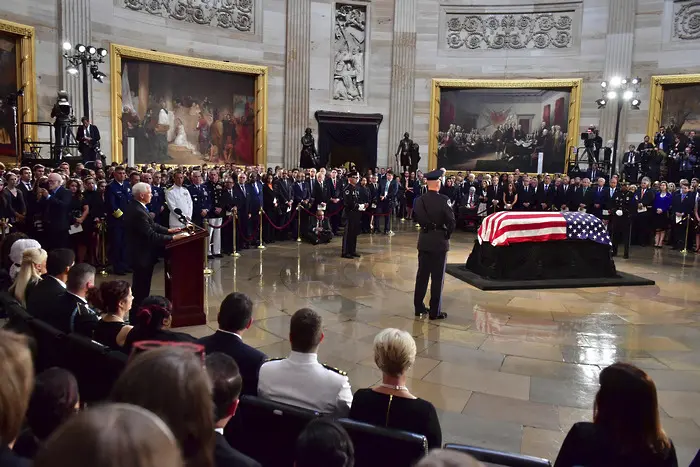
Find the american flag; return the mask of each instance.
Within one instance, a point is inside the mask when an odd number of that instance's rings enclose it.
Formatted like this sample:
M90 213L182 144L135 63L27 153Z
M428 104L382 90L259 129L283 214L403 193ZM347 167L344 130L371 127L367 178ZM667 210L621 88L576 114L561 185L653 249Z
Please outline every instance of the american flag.
M492 214L486 217L478 230L478 239L480 243L487 242L494 246L505 246L510 244L528 242L543 242L557 240L589 240L606 245L612 244L606 228L600 219L590 214L578 212L516 212L509 211Z

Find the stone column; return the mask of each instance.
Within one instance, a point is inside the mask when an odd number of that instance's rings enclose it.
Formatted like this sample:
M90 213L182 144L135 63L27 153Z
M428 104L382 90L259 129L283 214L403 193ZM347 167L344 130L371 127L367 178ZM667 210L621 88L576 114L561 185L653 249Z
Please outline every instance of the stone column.
M603 80L609 80L612 76L629 77L632 67L632 59L636 8L637 2L626 0L609 0L609 4L604 75ZM609 101L606 108L601 111L600 126L600 134L605 145L609 140L614 140L617 109L617 101ZM617 161L618 167L626 146L626 116L631 110L626 102L621 115L619 136L617 152Z
M60 17L59 48L66 41L70 42L74 48L76 44L90 45L92 40L91 29L90 0L60 0ZM69 65L68 61L61 57L60 62L61 69L59 73L60 79L60 88L68 92L78 123L83 114L82 70L80 66L78 75L69 75L65 70ZM88 76L88 94L92 105L92 78ZM91 105L89 110L94 113Z
M417 0L395 0L394 28L393 32L391 85L389 119L389 144L390 152L387 166L397 166L394 156L396 148L404 133L409 132L414 139L413 128L415 85L416 33L416 12L418 8ZM421 148L421 152L426 154L427 148Z
M300 140L308 124L309 116L310 70L310 36L311 4L310 0L288 0L287 4L285 93L284 124L284 145L283 166L289 168L298 167L301 145ZM275 112L274 108L268 111Z

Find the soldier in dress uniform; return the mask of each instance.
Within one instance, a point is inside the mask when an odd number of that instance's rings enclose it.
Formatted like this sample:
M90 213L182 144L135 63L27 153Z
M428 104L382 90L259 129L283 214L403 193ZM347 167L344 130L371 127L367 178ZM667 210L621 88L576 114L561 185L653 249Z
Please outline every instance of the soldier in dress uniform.
M628 259L629 257L631 223L630 218L636 212L637 204L635 194L628 190L628 182L622 182L620 190L615 191L611 201L613 210L610 214L611 230L612 236L612 256L616 256L618 251L618 246L620 242L624 243L624 254L623 258Z
M265 363L260 367L258 383L258 396L264 398L314 411L339 417L347 416L352 402L352 390L346 373L318 362L317 349L323 339L322 320L316 312L306 307L295 312L291 319L289 332L291 352L288 358L271 360Z
M152 197L151 201L147 207L150 213L152 213L155 222L162 225L162 214L165 209L165 193L164 188L160 186L160 172L156 172L152 175L149 173L144 173L141 178L145 183L149 183L151 185Z
M193 171L190 178L192 183L191 185L187 187L188 190L192 199L192 222L201 227L203 227L203 220L208 217L209 212L211 209L211 202L207 188L203 182L203 178L200 171Z
M454 213L448 204L448 197L439 194L441 177L445 174L445 169L440 169L427 173L424 177L427 181L428 193L420 197L414 204L414 215L421 228L418 240L418 268L414 296L415 315L420 316L428 312L430 320L447 318L447 314L441 311L441 298L447 255L449 248L449 239L456 225ZM429 278L431 282L431 291L430 308L426 309L424 304Z
M211 205L208 215L209 221L209 235L211 239L209 257L222 257L221 250L221 228L214 228L222 225L225 212L222 203L223 186L219 182L219 172L215 169L211 169L208 175L208 179L205 185Z
M175 209L180 209L184 217L191 219L193 211L193 203L189 190L183 186L184 180L184 175L182 171L177 170L172 174L173 185L166 192L166 201L170 210L169 228L181 228L186 227L186 223L181 222L179 215L175 213Z
M358 258L362 255L357 254L356 249L357 237L361 230L361 218L362 212L367 208L367 204L361 204L359 201L359 193L356 186L359 177L357 171L351 171L348 177L349 184L345 187L343 199L346 215L346 224L343 235L342 250L342 257L350 259L354 258Z
M128 204L131 200L131 189L129 184L126 180L126 173L124 167L118 166L114 171L114 178L110 184L106 188L107 212L108 215L107 220L109 244L109 260L112 265L114 274L123 275L128 271L128 267L126 263L125 251L126 251L124 222L122 217Z

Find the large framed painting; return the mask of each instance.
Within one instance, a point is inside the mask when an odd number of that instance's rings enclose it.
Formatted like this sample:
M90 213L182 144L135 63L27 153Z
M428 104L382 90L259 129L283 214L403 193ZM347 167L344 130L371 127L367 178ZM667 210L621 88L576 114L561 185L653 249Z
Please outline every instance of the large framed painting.
M0 160L7 162L18 162L21 158L21 141L25 139L35 139L35 127L25 126L23 122L35 121L36 112L35 87L34 48L34 38L35 32L33 27L7 21L0 19ZM16 105L16 116L14 109Z
M651 77L651 87L650 106L647 133L653 140L660 127L664 126L666 131L670 131L679 138L684 147L688 139L693 138L696 145L700 141L700 137L690 133L695 132L700 136L700 74L688 74L686 75L675 75L655 76Z
M266 133L267 67L240 64L161 53L113 44L111 48L112 100L112 148L113 160L121 162L132 156L135 164L152 163L199 165L206 163L249 165L266 165Z
M519 169L523 172L537 172L540 153L542 158L544 172L555 173L565 172L579 133L579 126L582 79L496 80L433 79L430 119L429 168L443 167L451 171L507 172Z

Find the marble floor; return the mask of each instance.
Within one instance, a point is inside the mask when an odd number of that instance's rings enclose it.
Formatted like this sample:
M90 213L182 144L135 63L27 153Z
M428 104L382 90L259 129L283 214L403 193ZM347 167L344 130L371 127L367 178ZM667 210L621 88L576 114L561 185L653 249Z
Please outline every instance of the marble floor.
M407 384L414 394L431 401L439 410L445 442L460 442L554 459L569 427L575 422L590 419L600 369L617 360L629 361L648 371L658 386L663 427L675 443L681 466L687 466L700 444L700 257L691 253L685 257L669 250L632 248L630 260L617 259L618 269L655 280L656 286L483 292L448 275L444 284L444 310L450 314L447 320L436 322L413 318L412 296L416 269L416 230L408 223L398 225L396 236L361 236L357 247L363 258L355 261L341 259L338 238L329 245L318 247L290 242L273 244L264 250L246 250L239 259L227 258L212 261L213 273L207 280L208 325L180 329L199 337L214 332L219 301L230 291L245 292L255 301L255 323L243 338L272 357L286 356L289 351L288 330L291 313L302 307L311 307L323 316L326 337L319 351L321 360L348 372L354 390L379 382L381 375L373 363L371 343L375 334L385 326L407 330L415 337L419 353ZM455 233L448 261L463 263L471 250L474 233ZM153 293L163 292L162 271L155 271Z

